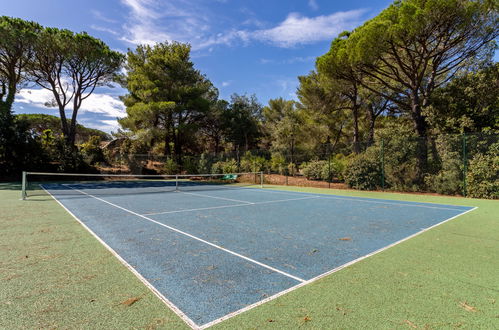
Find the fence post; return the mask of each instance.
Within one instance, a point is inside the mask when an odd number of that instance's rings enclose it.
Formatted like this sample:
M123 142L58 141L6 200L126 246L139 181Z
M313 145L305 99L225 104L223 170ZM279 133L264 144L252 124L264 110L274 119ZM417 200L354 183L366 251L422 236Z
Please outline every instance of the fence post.
M26 183L27 175L26 171L23 171L22 174L22 200L25 200L27 196L26 191L26 187L27 181Z
M463 161L463 196L466 197L467 195L467 182L466 178L467 174L467 150L466 135L467 134L463 133L462 137L462 141Z
M385 178L384 161L384 140L382 137L381 142L381 183L382 189L384 192L385 188Z

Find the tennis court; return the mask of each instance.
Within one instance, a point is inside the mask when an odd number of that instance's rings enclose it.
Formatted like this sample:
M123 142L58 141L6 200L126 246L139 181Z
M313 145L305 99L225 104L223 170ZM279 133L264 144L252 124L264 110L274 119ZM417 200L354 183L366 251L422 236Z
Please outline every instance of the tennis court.
M208 327L236 314L304 285L443 222L470 211L471 207L328 195L275 190L256 185L245 187L226 185L212 185L188 181L142 181L131 182L117 181L105 182L45 183L41 186L47 191L109 248L166 303L192 327Z

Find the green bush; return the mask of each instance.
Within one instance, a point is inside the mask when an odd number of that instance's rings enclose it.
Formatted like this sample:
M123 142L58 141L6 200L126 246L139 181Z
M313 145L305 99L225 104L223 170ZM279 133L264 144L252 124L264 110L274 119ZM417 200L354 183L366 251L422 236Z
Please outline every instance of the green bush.
M463 173L462 152L461 145L462 141L460 136L440 136L435 139L433 144L430 144L430 157L429 161L432 166L437 172L434 174L428 174L425 178L425 184L428 190L442 194L454 195L462 192Z
M220 174L225 173L234 173L238 172L237 160L233 159L228 159L230 160L223 161L219 161L213 164L211 172Z
M304 163L300 166L300 170L303 175L308 179L317 180L324 179L322 180L327 179L328 175L327 176L328 170L328 162L323 160L316 160L306 163ZM323 170L325 169L326 171Z
M85 159L89 164L93 165L97 163L105 162L104 152L100 146L101 142L101 136L91 136L88 141L80 145L80 149Z
M178 165L173 158L168 158L165 162L164 166L163 167L164 174L172 175L178 173L179 167Z
M499 144L494 144L486 154L476 154L469 163L467 174L467 184L468 196L478 198L484 198L499 199Z
M240 170L243 172L259 172L265 170L267 166L267 162L265 158L260 156L254 155L249 151L247 151L243 156L241 159L240 164Z
M286 162L284 157L280 154L272 154L270 161L270 167L273 172L277 172L279 174L285 174L286 170Z
M381 166L378 154L374 149L369 149L365 152L355 156L350 160L344 174L345 178L345 181L349 187L362 190L374 190L381 185Z

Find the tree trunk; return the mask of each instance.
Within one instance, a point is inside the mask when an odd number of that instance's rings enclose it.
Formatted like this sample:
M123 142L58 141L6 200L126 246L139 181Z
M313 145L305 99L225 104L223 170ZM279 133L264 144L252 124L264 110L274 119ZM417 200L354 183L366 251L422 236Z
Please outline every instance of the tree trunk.
M414 127L418 137L416 152L417 163L416 167L416 176L417 184L423 184L424 180L424 175L427 171L428 167L428 150L426 138L427 132L427 124L425 118L421 113L422 109L419 95L417 91L414 91L411 97L411 111Z
M359 114L359 106L355 103L352 109L354 123L353 142L353 149L354 153L358 154L360 152L359 137L359 124L358 120Z
M369 128L368 145L370 146L374 144L374 140L375 126L376 116L374 112L375 112L371 103L370 105L369 103L368 108L369 124Z

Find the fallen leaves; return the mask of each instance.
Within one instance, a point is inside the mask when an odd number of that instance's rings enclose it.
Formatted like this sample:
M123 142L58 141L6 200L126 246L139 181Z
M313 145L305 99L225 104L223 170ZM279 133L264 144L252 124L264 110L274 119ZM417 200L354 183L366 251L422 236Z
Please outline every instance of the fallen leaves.
M415 324L412 322L408 320L404 320L404 323L408 324L409 326L413 328L417 328L416 324Z
M349 241L352 239L349 237L342 237L344 238L339 238L340 241Z
M142 298L136 297L132 297L134 298L130 298L126 300L121 303L122 305L129 306L133 305L133 304L141 299Z
M464 309L469 312L477 312L477 309L474 307L470 305L465 302L460 302L459 305Z

